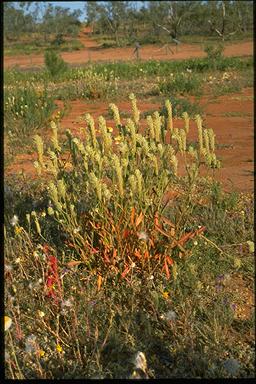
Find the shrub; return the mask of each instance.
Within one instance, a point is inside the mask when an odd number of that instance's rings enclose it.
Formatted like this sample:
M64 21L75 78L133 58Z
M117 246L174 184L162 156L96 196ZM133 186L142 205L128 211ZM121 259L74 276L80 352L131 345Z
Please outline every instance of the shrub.
M196 75L192 75L188 73L183 73L173 74L173 73L167 78L160 82L158 86L160 93L167 95L181 94L182 95L188 94L195 95L199 95L201 91L202 82L200 80Z
M4 123L4 128L13 139L22 139L44 124L51 115L55 107L53 97L49 95L45 87L37 87L31 83L26 82L18 87L6 87L4 91L4 112L5 116Z
M207 44L204 48L204 52L207 54L207 58L210 60L218 60L223 57L224 45L220 43L218 44Z
M178 129L173 126L172 107L169 101L166 102L167 117L165 118L156 111L152 116L147 116L147 130L142 136L140 125L140 114L133 93L130 97L132 105L132 115L124 126L121 121L118 109L114 104L109 104L114 117L116 134L112 136L103 117L99 118L99 130L102 137L97 137L94 119L87 113L86 118L85 141L72 136L70 131L66 132L70 160L65 171L62 155L63 150L58 141L58 126L53 122L52 146L48 151L49 159L45 162L42 139L38 136L35 137L38 153L38 160L35 164L40 175L45 170L52 173L55 180L49 184L49 197L53 205L47 212L58 224L52 235L61 232L63 237L69 241L78 256L89 269L97 268L99 273L113 275L117 278L123 278L131 271L132 263L136 263L138 274L152 274L153 264L156 275L164 270L168 279L170 275L170 267L179 252L186 252L183 240L178 247L177 242L184 234L183 229L179 228L175 229L176 215L180 209L183 213L181 221L185 223L191 214L184 205L177 207L178 211L169 213L169 217L165 223L170 226L169 230L173 232L172 247L167 254L162 246L162 237L163 231L159 231L166 204L164 197L167 190L175 190L179 184L177 153L186 159L187 176L185 177L188 195L192 193L202 159L209 167L218 167L219 163L214 153L214 137L212 132L202 129L201 117L197 116L199 139L199 151L186 146L186 137L189 130L189 115L184 113L185 129Z
M47 50L45 53L45 65L47 69L52 77L60 76L62 74L67 71L68 67L67 63L55 52L51 50Z
M68 99L70 100L79 98L90 99L97 99L103 97L113 96L117 90L117 83L118 79L113 76L113 73L103 74L105 73L96 73L92 68L86 68L85 70L79 69L71 70L65 73L61 78L64 83L60 85L55 93L55 96L60 99Z
M184 98L179 98L172 96L169 99L172 105L173 115L175 117L182 117L183 112L187 112L191 117L195 117L197 114L201 114L202 113L202 109L199 104L193 103L192 103L188 100ZM163 116L167 117L168 115L167 111L166 106L163 106L160 112Z

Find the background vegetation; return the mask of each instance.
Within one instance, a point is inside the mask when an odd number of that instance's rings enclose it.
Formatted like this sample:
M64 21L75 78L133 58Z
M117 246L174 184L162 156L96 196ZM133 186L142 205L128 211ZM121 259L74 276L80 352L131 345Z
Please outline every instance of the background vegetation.
M5 54L10 54L39 52L44 48L52 48L59 50L74 50L83 48L77 39L81 25L90 25L92 29L92 35L104 47L130 45L137 41L141 44L155 44L172 42L174 38L184 42L195 43L218 40L222 41L252 38L253 28L253 1L144 1L142 6L139 2L131 1L87 1L85 5L85 20L81 21L81 10L74 11L44 2L4 2L4 40Z

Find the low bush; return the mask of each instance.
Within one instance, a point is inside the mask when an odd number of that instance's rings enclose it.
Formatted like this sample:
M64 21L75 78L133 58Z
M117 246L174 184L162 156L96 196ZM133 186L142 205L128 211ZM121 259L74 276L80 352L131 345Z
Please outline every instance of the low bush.
M204 48L205 53L207 54L207 58L211 61L213 61L221 59L223 57L224 45L219 43L220 44L207 44Z
M28 82L22 85L24 86L14 87L6 86L4 89L4 113L5 117L4 122L4 128L12 140L22 141L26 137L45 124L50 117L55 107L53 97L49 94L44 86L40 87L40 88Z
M173 73L168 77L159 82L158 86L160 94L169 95L174 95L178 94L183 95L200 95L202 86L202 82L200 78L194 74L184 73L179 73L173 74Z
M52 77L62 76L61 75L68 70L68 66L64 61L57 53L52 50L47 50L45 53L45 64L46 68Z

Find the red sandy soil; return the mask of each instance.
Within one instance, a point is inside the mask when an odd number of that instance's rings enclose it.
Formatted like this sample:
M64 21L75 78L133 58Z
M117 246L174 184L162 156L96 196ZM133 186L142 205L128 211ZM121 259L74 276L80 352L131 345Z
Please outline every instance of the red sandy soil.
M67 62L71 64L82 64L91 61L93 62L100 61L136 60L133 52L135 47L113 48L108 48L104 49L100 48L96 41L91 38L90 29L85 27L80 33L78 37L80 41L84 44L85 48L79 51L69 52L65 52L61 54L62 58ZM172 46L173 54L171 53L166 54L164 46L148 45L143 46L140 50L140 58L143 60L155 59L156 60L175 60L199 57L205 57L206 55L201 44L187 44L183 43L178 48L178 52L176 52L176 48ZM39 67L44 65L44 55L42 54L7 56L4 57L4 68L9 68L15 66L22 68ZM227 44L223 54L226 56L236 56L253 55L253 41L246 41L233 44Z
M240 93L227 95L216 98L215 102L209 101L206 97L201 100L206 113L204 124L207 128L212 128L216 135L216 144L223 146L216 150L216 154L223 164L221 170L214 170L214 175L215 179L221 181L225 191L235 190L239 192L253 192L254 176L253 117L253 88L247 88ZM107 126L114 126L114 122L110 118L108 114L108 102L77 100L70 102L71 109L67 115L61 120L61 137L66 129L70 129L74 136L82 136L81 127L85 126L85 122L81 120L81 116L89 112L94 118L96 122L99 115L103 115L107 121ZM37 157L36 154L21 154L16 156L14 162L7 167L5 171L6 176L18 174L22 169L29 179L37 176L33 164ZM159 110L160 103L142 101L138 100L138 107L141 112L155 110ZM195 123L191 120L188 141L193 141L197 139L197 131ZM122 112L126 112L130 113L131 109L130 102L116 102L122 117ZM180 120L174 120L174 126L182 127L184 123ZM60 101L55 101L60 110L64 104ZM45 140L49 135L49 130L42 136ZM237 112L240 116L231 115ZM212 170L208 175L213 176ZM180 171L183 173L181 164ZM202 175L206 174L204 169ZM142 121L143 126L146 121ZM124 123L127 116L123 119Z

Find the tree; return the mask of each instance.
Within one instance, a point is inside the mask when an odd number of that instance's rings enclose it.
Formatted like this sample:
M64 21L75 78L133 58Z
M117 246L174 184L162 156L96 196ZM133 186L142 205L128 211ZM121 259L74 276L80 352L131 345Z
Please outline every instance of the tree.
M76 10L71 12L69 8L64 8L57 6L53 7L50 3L45 11L41 25L41 30L43 31L46 41L52 33L55 35L55 39L61 35L71 35L75 36L78 34L81 22L77 19L81 14L81 10Z
M29 32L33 29L33 25L34 21L32 16L28 14L26 15L22 7L18 9L16 2L4 2L4 38L8 40L15 40L19 37L21 33Z
M101 31L107 32L114 36L117 45L121 44L120 43L119 38L120 38L119 34L120 30L124 30L130 5L130 1L102 1L98 2L86 2L87 22L90 23L97 23Z
M210 5L212 11L208 18L208 22L213 32L217 33L220 38L224 41L228 37L233 35L239 31L243 33L247 31L247 26L252 30L253 12L253 8L252 10L253 2L251 1L231 1L223 0L221 1L212 1Z

